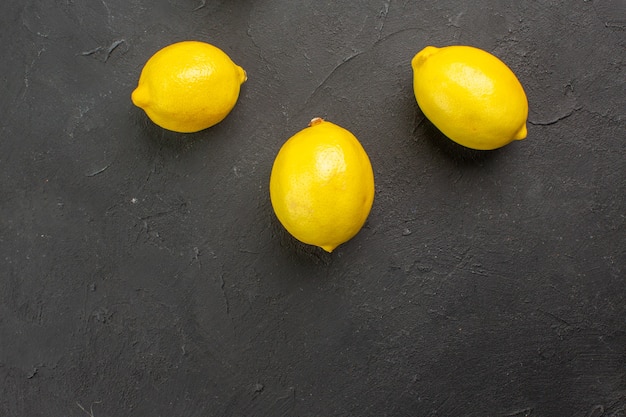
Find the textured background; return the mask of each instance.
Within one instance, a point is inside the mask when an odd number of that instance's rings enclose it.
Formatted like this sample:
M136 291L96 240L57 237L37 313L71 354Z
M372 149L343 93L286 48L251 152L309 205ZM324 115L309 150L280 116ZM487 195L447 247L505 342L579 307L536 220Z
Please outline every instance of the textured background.
M0 5L1 94L0 187L0 417L268 416L459 416L626 417L626 87L626 3L622 0L531 1L483 0L473 2L404 0L320 1L266 0L4 0ZM370 155L376 178L376 197L369 220L359 235L330 254L298 243L284 232L271 211L267 186L272 162L282 143L318 115L353 131ZM529 138L493 152L472 152L445 139L423 116L413 98L410 58L426 45L470 44L494 53L513 69L526 89L530 104ZM225 50L250 75L234 111L218 126L189 136L156 128L129 99L144 63L157 49L186 38L207 41Z

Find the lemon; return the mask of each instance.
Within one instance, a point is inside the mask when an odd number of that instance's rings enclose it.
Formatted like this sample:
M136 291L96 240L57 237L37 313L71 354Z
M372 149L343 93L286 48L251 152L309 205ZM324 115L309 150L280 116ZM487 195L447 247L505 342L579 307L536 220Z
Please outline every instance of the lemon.
M526 121L528 114L528 102L523 87L513 72L499 59L486 51L470 46L450 46L439 48L428 46L415 55L411 62L414 74L414 92L419 106L427 118L446 136L465 147L482 150L496 149L516 140L524 139L527 134Z
M290 234L302 242L320 247L329 252L356 235L365 223L372 207L374 195L374 175L368 155L356 137L348 130L319 118L314 118L308 127L297 133L284 143L276 156L270 176L270 196L272 205L278 219Z
M199 131L219 123L230 113L237 101L241 84L247 80L246 72L232 61L222 50L208 43L196 41L182 41L165 47L154 54L146 63L141 72L137 87L132 93L131 98L134 104L142 109L154 123L168 130L187 133Z

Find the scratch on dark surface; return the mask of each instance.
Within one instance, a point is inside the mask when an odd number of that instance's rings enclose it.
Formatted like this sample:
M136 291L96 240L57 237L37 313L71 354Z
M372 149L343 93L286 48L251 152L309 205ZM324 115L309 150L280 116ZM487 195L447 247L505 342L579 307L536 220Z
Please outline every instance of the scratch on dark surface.
M30 75L32 70L40 57L45 50L45 48L42 48L38 50L36 57L34 57L32 61L26 67L24 71L24 89L23 89L21 94L20 95L20 100L22 100L26 94L26 92L30 86Z
M450 400L454 398L454 393L453 393L448 396L445 399L436 409L432 414L434 415L438 415L441 410L443 410ZM448 413L443 413L444 415Z
M383 5L378 15L378 16L381 20L381 22L378 29L378 39L381 39L383 30L385 25L386 19L388 15L389 11L390 0L386 0Z
M87 174L86 173L86 177L94 177L106 171L111 165L110 163L102 168L94 172Z
M289 387L289 392L285 395L281 397L278 397L278 400L283 400L294 399L295 401L296 391L294 387Z
M559 317L554 314L541 309L537 310L539 312L566 326L567 327L571 328L575 327L572 324L565 320Z
M532 407L527 407L527 408L516 410L505 414L505 417L518 417L516 416L527 417L532 415L533 409Z
M260 254L260 252L241 248L243 249L239 249L239 252L244 253L250 254L254 254L256 255Z
M41 37L45 39L48 39L50 35L49 33L44 33L35 30L30 27L29 23L27 23L26 15L22 15L22 26L27 29L26 30L35 35Z
M349 62L363 53L364 52L358 52L352 55L351 55L346 58L340 63L334 67L328 75L322 80L309 96L306 101L307 102L317 93L340 68Z
M77 406L90 417L95 417L93 410L93 403L90 407L89 411L88 411L78 402L76 402ZM100 403L98 402L97 402L95 403Z
M163 211L148 215L140 217L139 220L145 221L150 220L161 218L169 215L177 211L173 209L171 210Z
M425 116L422 115L421 117L418 115L416 115L416 118L413 130L412 132L415 136L419 128L425 120Z
M198 11L199 10L205 7L206 5L206 0L202 0L200 5L193 9L192 12Z
M101 0L102 5L103 5L106 10L107 14L107 19L110 23L111 19L112 15L111 16L111 11L107 3L103 0Z
M615 28L622 29L626 28L626 23L623 22L623 18L626 17L623 13L624 12L623 8L620 10L611 10L612 8L610 6L611 2L601 2L591 1L591 4L594 10L596 17L603 23L606 28ZM612 17L617 17L617 20L611 20ZM621 5L623 5L623 1Z
M196 262L198 263L198 267L201 271L202 267L202 262L200 258L201 251L200 250L198 247L194 247L193 250L193 256L190 264L192 264L195 262Z
M592 408L587 416L588 417L601 417L603 414L604 416L605 409L603 405L597 405Z
M466 265L471 257L471 255L469 255L470 249L469 247L462 252L458 258L459 260L452 268L448 273L445 278L447 279L453 276L454 273L464 270L465 265Z
M577 106L567 113L563 115L559 116L547 121L534 121L529 119L528 122L533 125L540 126L546 126L555 124L562 120L563 120L571 116L577 111L581 109L583 107Z
M83 56L87 56L92 55L102 50L104 48L100 46L99 46L95 48L87 51L82 52L81 55Z
M102 51L106 52L105 53L104 60L102 61L107 62L114 50L118 48L121 45L126 42L125 39L115 40L108 48L102 47L104 46L99 46L95 48L81 53L82 56L88 56L93 55Z
M38 367L34 367L28 374L26 377L27 379L31 379L33 378L37 375L39 370Z
M341 67L348 63L355 58L365 53L373 48L377 46L382 42L387 40L394 36L408 31L413 31L417 28L405 28L391 33L383 37L379 37L367 50L357 52L347 57L341 62L334 67L330 72L314 89L309 95L305 102L305 104L309 102L311 98L315 96ZM380 11L386 16L388 12L388 1L386 4L387 6Z
M151 214L149 214L145 216L139 217L139 220L145 221L150 220L161 218L184 209L187 205L187 203L185 202L179 202L178 206L174 208L167 210L162 211Z
M145 235L150 236L150 227L147 221L143 221L143 223L141 229L137 234L135 241L135 244L139 242L140 237L144 236L142 232L145 232Z
M368 16L365 16L361 23L360 27L358 31L356 31L354 38L358 38L363 32L365 29L366 25L368 21Z
M387 16L389 12L390 0L386 0L383 5L379 14L379 17L386 19Z
M226 312L227 315L230 316L230 306L228 297L225 290L225 286L224 273L220 274L220 289L222 293L225 302Z
M105 63L107 61L114 50L123 43L126 41L123 39L119 40L117 40L112 43L107 50L106 53L104 60Z
M256 48L262 49L262 47L257 43L255 38L251 31L253 31L252 26L248 25L246 29L246 36L247 36ZM260 57L266 64L269 68L269 64L264 56L261 55Z
M444 312L434 309L428 309L427 312L429 314L434 314L447 320L454 321L459 321L459 318L454 316L449 315ZM424 292L425 295L434 295L437 293Z
M461 20L464 15L464 13L466 12L462 11L453 17L449 17L448 20L448 25L458 29L462 28L461 27Z
M295 406L296 398L296 391L294 387L289 387L287 394L276 398L273 404L272 411L272 416L289 416L293 415L293 410Z
M379 45L379 44L388 40L395 36L408 32L420 31L420 27L405 27L407 28L400 29L392 32L388 34L383 37L376 40L369 49L371 49Z

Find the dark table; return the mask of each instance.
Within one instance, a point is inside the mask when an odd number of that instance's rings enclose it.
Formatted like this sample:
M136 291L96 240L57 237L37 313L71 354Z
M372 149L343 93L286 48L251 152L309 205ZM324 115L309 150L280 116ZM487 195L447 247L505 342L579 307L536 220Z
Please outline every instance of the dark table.
M626 9L624 0L550 1L448 1L136 0L4 0L0 6L2 109L0 158L0 417L280 416L460 416L617 417L626 415L626 121ZM373 210L362 232L331 254L300 243L285 233L270 207L268 184L272 162L282 143L317 115L351 130L368 150L377 180ZM511 67L525 87L530 103L528 138L493 152L469 151L444 138L422 114L413 97L410 58L423 47L466 43L492 52ZM143 65L154 52L171 43L191 38L217 44L249 73L237 106L222 124L195 134L178 134L156 127L129 99Z

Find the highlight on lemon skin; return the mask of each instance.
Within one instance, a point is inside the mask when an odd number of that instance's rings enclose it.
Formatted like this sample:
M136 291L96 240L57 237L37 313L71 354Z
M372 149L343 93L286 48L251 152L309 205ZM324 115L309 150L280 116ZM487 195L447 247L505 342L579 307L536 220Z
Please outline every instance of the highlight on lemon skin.
M200 131L221 122L233 109L239 97L240 87L248 78L245 70L233 62L227 54L215 46L208 43L197 41L183 41L169 45L158 51L147 61L141 72L137 86L130 96L133 104L142 109L154 123L166 129L178 132L189 133Z
M270 198L273 209L279 221L292 236L304 243L320 247L330 253L338 246L354 237L364 225L372 207L374 195L374 175L368 155L356 137L348 130L319 118L314 118L308 127L295 134L282 145L275 159L270 176Z
M446 136L459 144L472 149L485 150L497 149L514 141L526 138L527 134L528 101L524 89L513 71L497 57L481 49L469 46L456 45L439 48L432 46L427 46L415 55L412 60L414 93L418 104L425 116Z

